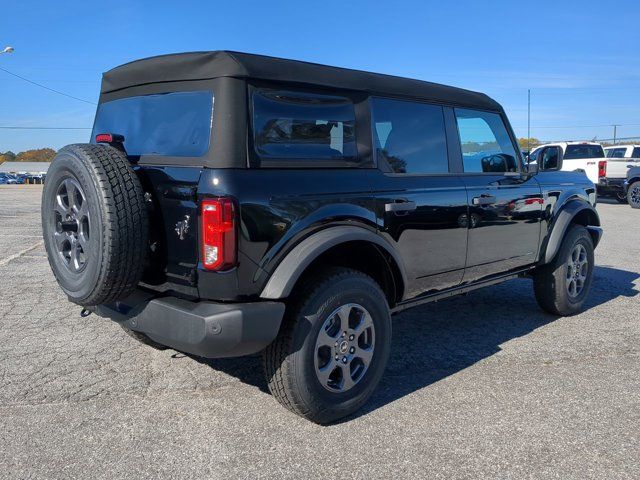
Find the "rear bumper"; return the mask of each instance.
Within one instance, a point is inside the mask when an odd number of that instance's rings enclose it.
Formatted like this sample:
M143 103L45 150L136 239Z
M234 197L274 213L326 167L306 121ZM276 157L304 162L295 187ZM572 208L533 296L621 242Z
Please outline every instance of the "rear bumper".
M226 304L210 302L193 302L173 297L155 298L153 294L138 289L133 295L121 301L111 304L97 306L92 310L98 315L113 320L132 330L142 332L156 342L186 353L209 358L230 357L246 355L258 352L267 346L277 336L284 313L285 307L284 303L267 301L261 302Z
M607 178L603 177L599 179L598 190L601 191L618 191L622 190L624 186L625 180L624 178Z

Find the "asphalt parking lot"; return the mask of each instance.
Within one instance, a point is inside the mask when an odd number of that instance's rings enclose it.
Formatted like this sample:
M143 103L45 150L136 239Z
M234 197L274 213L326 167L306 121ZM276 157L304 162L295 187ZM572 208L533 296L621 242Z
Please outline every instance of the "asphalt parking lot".
M137 343L113 323L94 316L79 318L80 308L69 303L57 287L49 268L40 237L40 186L0 186L0 478L392 478L640 478L640 301L640 212L608 201L598 206L606 235L596 252L597 269L587 311L572 318L556 318L538 309L529 281L518 280L408 311L395 317L392 357L382 384L363 412L336 425L320 428L285 411L267 392L258 357L208 361L195 359L170 350L159 351Z

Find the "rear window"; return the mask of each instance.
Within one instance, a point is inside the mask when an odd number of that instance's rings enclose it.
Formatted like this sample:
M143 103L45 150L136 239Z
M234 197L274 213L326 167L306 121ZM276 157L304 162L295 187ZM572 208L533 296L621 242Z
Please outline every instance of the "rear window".
M564 159L580 159L597 158L601 158L605 157L603 149L600 145L568 145L564 154Z
M151 155L188 157L199 157L208 152L213 108L213 93L209 91L190 91L129 97L102 103L98 107L92 135L92 143L98 133L122 134L125 138L124 146L128 156Z
M356 160L355 122L355 110L352 101L345 97L286 91L260 90L253 94L253 123L254 145L257 153L262 161L290 162L310 166L321 165L327 161L334 162L352 162Z
M640 147L635 147L632 152L632 158L640 158Z

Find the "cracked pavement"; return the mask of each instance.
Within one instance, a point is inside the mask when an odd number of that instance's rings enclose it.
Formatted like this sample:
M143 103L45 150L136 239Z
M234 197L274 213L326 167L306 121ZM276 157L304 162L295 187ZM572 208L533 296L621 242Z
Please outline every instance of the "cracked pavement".
M638 313L640 282L640 212L605 200L598 207L606 234L596 252L596 275L586 312L570 318L556 318L538 310L529 280L518 280L405 312L395 317L392 355L383 381L366 407L355 416L330 427L317 426L288 413L267 393L259 357L204 361L169 350L160 351L138 343L123 332L118 325L92 315L81 319L80 307L70 304L57 286L49 268L40 238L40 186L0 186L0 478L93 478L389 478L640 478L640 326Z

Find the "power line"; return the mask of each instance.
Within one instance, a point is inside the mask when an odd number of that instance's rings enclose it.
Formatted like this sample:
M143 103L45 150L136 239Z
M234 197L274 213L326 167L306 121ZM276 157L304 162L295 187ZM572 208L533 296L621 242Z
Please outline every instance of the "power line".
M91 127L58 127L36 126L31 127L29 126L0 126L0 129L28 130L91 130Z
M15 77L32 84L42 88L60 95L86 103L93 105L97 105L96 103L83 99L68 94L54 89L38 83L26 78L5 69L0 67L0 70Z

